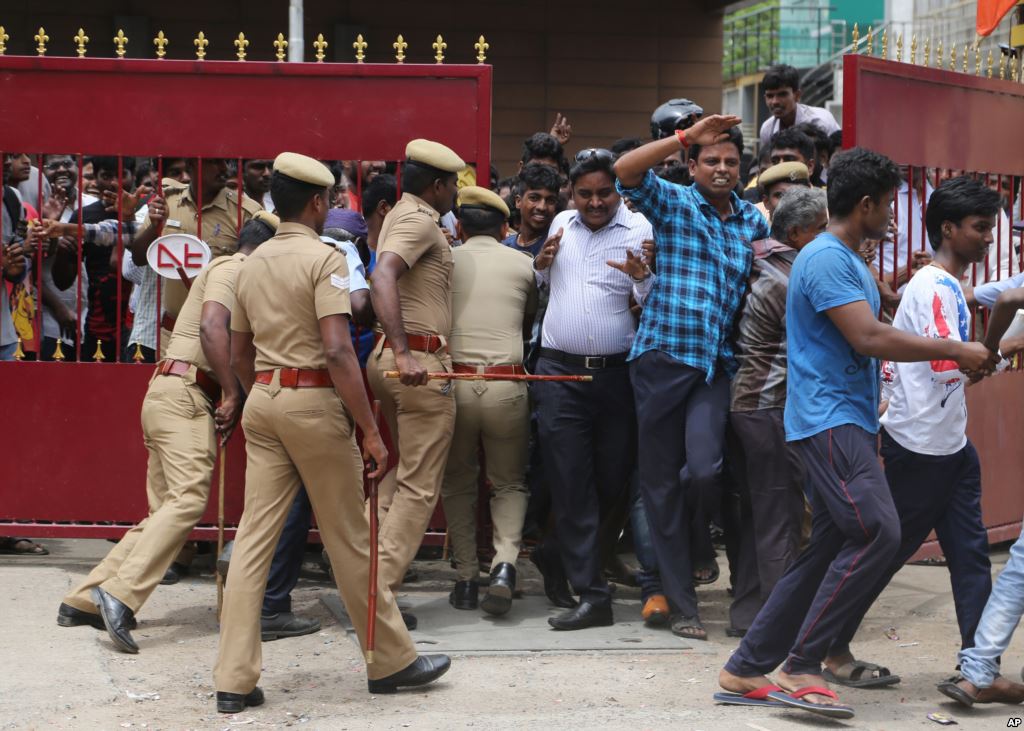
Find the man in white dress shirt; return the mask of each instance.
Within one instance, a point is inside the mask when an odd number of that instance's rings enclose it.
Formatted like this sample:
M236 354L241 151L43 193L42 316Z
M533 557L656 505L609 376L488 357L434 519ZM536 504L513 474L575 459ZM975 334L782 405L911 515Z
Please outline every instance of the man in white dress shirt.
M779 132L792 126L807 123L815 124L826 136L841 129L835 118L827 109L801 104L800 76L798 70L791 66L783 64L768 68L762 81L762 88L766 105L771 114L760 127L760 142L762 149L770 144L772 137Z

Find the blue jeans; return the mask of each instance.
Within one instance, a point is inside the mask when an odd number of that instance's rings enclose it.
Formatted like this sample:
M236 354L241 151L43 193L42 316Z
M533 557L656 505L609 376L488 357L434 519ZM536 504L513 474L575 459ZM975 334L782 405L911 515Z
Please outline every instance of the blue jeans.
M984 609L974 637L975 645L960 652L958 657L962 676L978 688L990 687L1000 671L999 659L1009 646L1013 633L1024 614L1024 533L1011 548L1009 561L998 577Z
M15 352L17 347L17 342L11 344L0 346L0 361L13 361Z
M298 490L279 539L271 565L262 608L262 616L268 616L281 612L291 612L291 593L297 583L301 569L311 523L312 507L304 486Z
M640 568L637 577L640 586L642 602L646 602L651 596L663 593L658 568L657 558L651 539L651 534L643 499L639 489L635 471L632 483L632 502L630 510L630 517L634 549Z

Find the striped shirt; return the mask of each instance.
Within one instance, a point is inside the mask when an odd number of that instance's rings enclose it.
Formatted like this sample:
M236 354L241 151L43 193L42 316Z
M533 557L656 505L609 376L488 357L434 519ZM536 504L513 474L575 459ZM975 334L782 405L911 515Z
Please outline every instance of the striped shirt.
M598 231L591 231L579 218L578 211L568 210L557 215L548 231L553 232L564 229L557 255L549 268L537 273L539 284L549 287L549 299L542 329L541 343L543 347L578 355L601 356L629 352L637 329L630 308L630 295L641 302L651 284L651 278L636 286L629 276L609 266L606 261L624 261L627 249L640 257L642 241L653 238L651 226L642 215L632 212L624 205L620 205L609 223Z

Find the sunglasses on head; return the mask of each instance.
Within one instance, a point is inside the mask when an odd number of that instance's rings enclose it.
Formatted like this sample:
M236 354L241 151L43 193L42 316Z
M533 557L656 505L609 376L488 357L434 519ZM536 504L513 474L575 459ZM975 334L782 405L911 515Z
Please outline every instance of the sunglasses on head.
M584 162L592 158L596 158L601 161L614 161L614 155L610 150L602 148L587 148L577 153L575 157L575 162L580 163Z

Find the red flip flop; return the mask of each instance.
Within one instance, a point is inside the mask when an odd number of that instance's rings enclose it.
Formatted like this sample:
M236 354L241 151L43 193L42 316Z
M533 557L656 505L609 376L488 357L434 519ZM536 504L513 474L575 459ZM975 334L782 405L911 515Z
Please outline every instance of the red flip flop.
M713 699L718 703L726 705L758 706L769 707L782 707L786 705L767 696L771 693L784 692L778 685L767 685L742 694L724 691L713 694Z
M810 702L802 699L806 696L814 694L824 696L835 700L839 697L830 689L817 686L808 686L788 693L784 691L768 693L766 697L788 706L808 711L815 714L836 719L846 719L853 718L855 714L851 707L843 705L828 705Z

